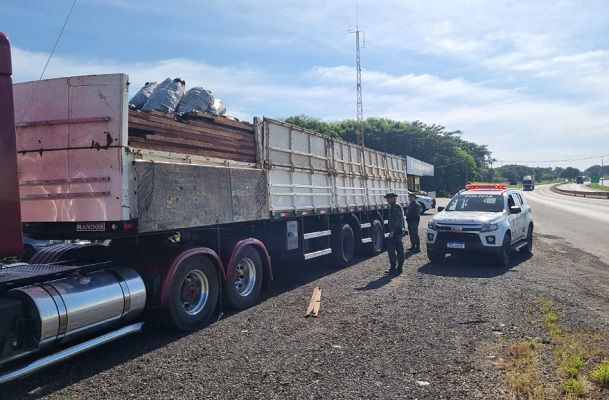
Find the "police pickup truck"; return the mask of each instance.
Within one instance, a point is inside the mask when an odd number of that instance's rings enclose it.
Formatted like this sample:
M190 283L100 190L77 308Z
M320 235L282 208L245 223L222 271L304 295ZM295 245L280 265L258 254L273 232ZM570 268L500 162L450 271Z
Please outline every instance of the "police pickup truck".
M467 186L452 198L446 207L438 207L439 212L429 221L426 235L428 257L431 262L441 262L447 253L456 253L468 251L489 253L494 255L498 264L505 267L509 264L512 252L518 250L524 253L531 253L533 242L533 222L530 208L521 192L502 184L473 184Z

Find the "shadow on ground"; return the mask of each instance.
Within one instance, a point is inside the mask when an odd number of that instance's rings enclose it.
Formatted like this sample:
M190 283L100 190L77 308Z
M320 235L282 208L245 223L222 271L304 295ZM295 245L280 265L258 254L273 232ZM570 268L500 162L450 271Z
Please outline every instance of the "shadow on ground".
M491 278L499 276L512 271L512 269L532 258L532 254L525 255L517 253L514 254L510 263L507 267L503 267L497 266L495 260L489 256L473 254L453 255L447 257L444 262L436 263L429 262L418 268L418 272L425 274L439 276L469 278Z

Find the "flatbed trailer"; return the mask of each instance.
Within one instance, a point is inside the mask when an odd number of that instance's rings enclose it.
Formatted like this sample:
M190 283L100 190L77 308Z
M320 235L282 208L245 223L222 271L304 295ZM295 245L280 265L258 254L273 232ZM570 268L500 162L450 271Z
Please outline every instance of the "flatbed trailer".
M239 310L251 306L272 280L271 257L288 256L306 260L324 256L337 267L350 265L356 252L380 254L387 231L387 208L383 195L395 191L403 203L408 196L405 159L368 149L269 118L255 118L252 124L222 117L195 113L183 115L133 111L128 108L128 78L124 73L60 78L14 85L16 148L18 175L14 165L7 173L18 176L20 213L24 232L34 237L61 239L90 239L93 244L65 244L47 247L33 256L29 264L6 265L0 271L0 381L9 381L90 348L140 330L142 321L157 320L172 328L184 331L195 330L210 320L220 303ZM4 192L17 184L9 179L0 183ZM1 132L10 139L14 132Z

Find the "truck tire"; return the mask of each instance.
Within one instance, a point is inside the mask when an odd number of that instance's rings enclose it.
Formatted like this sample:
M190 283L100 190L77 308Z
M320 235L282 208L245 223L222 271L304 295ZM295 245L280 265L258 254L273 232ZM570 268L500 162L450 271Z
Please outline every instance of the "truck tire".
M500 252L497 256L497 262L498 266L505 268L509 266L511 259L512 254L511 241L511 236L510 232L506 232L503 240L502 245Z
M247 245L240 250L236 258L235 271L228 271L228 278L224 283L223 297L228 306L235 309L245 309L253 305L256 301L260 293L264 277L263 264L259 253L253 246ZM236 279L230 279L231 273L236 273Z
M520 249L520 252L524 254L530 254L532 253L533 243L533 228L532 224L530 224L527 231L527 235L526 238L527 244Z
M334 259L335 265L340 268L350 265L354 257L354 234L352 228L347 223L341 223L332 230L333 241L332 252Z
M207 257L201 256L193 256L183 261L179 267L170 285L170 291L168 301L166 305L164 321L166 325L173 329L186 332L198 329L205 324L212 315L216 307L219 295L220 281L217 269Z
M423 215L427 210L425 206L422 202L418 202L418 204L420 208L420 215Z
M445 259L445 252L441 251L439 251L427 250L427 252L428 258L431 263L440 263L444 261Z
M368 243L366 249L367 253L372 256L378 255L383 252L384 238L384 230L383 225L381 221L375 218L372 223L370 229L370 235L372 242Z

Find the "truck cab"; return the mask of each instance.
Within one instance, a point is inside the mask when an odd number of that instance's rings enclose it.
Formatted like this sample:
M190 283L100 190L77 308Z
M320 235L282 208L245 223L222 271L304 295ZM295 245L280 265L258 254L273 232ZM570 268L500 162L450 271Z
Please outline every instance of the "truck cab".
M533 191L535 186L534 183L534 179L530 176L525 176L523 179L523 191Z

